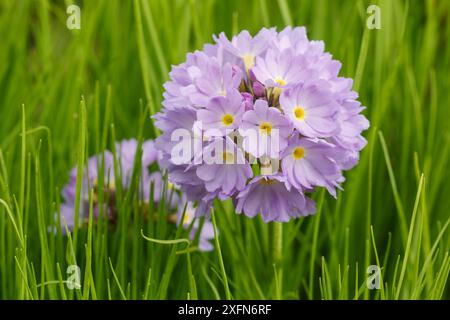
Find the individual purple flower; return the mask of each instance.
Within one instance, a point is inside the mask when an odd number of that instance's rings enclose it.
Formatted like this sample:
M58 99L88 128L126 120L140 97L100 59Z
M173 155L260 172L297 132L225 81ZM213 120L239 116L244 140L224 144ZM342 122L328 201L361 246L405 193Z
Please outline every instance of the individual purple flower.
M250 34L247 30L242 31L242 32L235 36L233 36L231 41L229 41L223 31L216 40L226 50L241 59L245 70L249 70L254 66L254 62L255 58L265 52L269 45L275 35L275 31L264 28L259 31L259 33L253 37Z
M317 82L312 84L298 85L283 92L280 98L280 104L285 114L291 121L296 129L304 136L313 138L318 137L329 137L336 133L339 128L337 123L334 117L338 110L339 106L333 98L332 94L327 90L323 82Z
M214 58L210 58L202 69L202 77L197 77L194 82L197 89L198 90L190 95L191 102L197 107L204 107L208 104L210 100L216 97L225 96L233 89L237 89L241 81L242 75L239 69L233 68L231 64L227 63L222 67Z
M157 127L165 133L173 131L180 128L189 130L193 130L192 129L196 120L196 110L188 106L176 106L170 109L163 112L158 113L152 117L154 120ZM159 136L156 142L156 147L158 148L158 142Z
M366 139L361 135L361 132L368 129L369 125L368 120L364 116L359 113L364 110L364 109L358 101L352 100L348 100L343 103L343 107L337 116L338 121L342 124L341 129L335 138L341 146L358 151L365 147L367 143Z
M191 105L190 96L198 90L194 84L195 79L201 75L201 71L196 65L201 61L208 58L203 52L197 52L188 54L186 62L177 66L174 66L169 74L171 80L166 82L163 86L165 90L163 95L164 97L163 105L169 109L173 106L186 106Z
M218 97L211 99L206 108L197 111L197 119L201 122L207 136L225 135L233 130L238 128L242 120L242 116L244 113L245 109L242 96L237 90L233 89L224 97Z
M281 51L287 49L294 49L296 53L301 54L305 53L310 43L307 38L306 31L305 27L297 27L293 28L289 26L279 32L279 33L274 40L274 45L277 49Z
M210 53L215 52L218 56L213 56L204 52L198 51L188 54L186 62L174 67L170 73L170 80L164 84L164 99L163 104L166 108L170 109L176 106L204 107L212 98L226 95L227 91L232 88L238 88L243 74L239 68L234 68L232 64L226 61L221 53L224 50L217 50L216 46L209 49Z
M315 186L324 187L336 198L336 189L343 180L339 166L333 159L335 152L335 146L323 140L306 138L300 138L297 134L290 139L289 144L284 153L282 161L282 171L286 176L289 183L296 188L301 189L311 189Z
M336 152L335 157L334 157L342 170L349 170L357 164L359 160L359 151L365 147L367 143L366 139L362 136L361 132L368 129L369 123L367 119L359 113L364 109L357 100L349 99L342 103L343 107L340 111L337 116L338 121L341 123L341 129L337 135L329 139L332 143L336 145L339 152Z
M252 171L250 166L246 160L243 153L229 137L224 138L215 138L210 144L204 148L202 156L203 158L203 163L197 166L196 173L198 177L204 181L207 192L219 191L226 195L230 195L237 191L244 189L247 181L252 175Z
M267 176L259 176L252 179L244 190L239 193L237 197L236 213L243 213L249 217L255 217L259 212L266 223L272 221L286 222L293 218L309 215L315 212L315 208L314 204L310 199L306 198L301 190L293 188L287 183L286 178L279 174Z
M267 101L260 99L254 103L254 110L246 111L243 117L243 122L239 132L243 137L243 149L256 157L267 156L271 158L279 158L279 155L287 145L287 140L292 130L292 126L285 116L281 113L279 109L273 107L269 107Z
M296 56L293 50L287 49L280 52L269 49L264 58L261 57L257 57L255 67L251 69L257 80L268 87L283 88L297 83L305 79L307 75L304 73L305 67L301 56Z
M169 155L169 161L173 163L182 164L187 164L191 162L197 150L201 150L203 139L203 135L202 128L198 126L197 118L195 109L188 107L183 107L179 106L172 109L168 109L165 113L159 113L154 116L156 126L163 131L163 134L156 139L155 146L164 152L164 154Z

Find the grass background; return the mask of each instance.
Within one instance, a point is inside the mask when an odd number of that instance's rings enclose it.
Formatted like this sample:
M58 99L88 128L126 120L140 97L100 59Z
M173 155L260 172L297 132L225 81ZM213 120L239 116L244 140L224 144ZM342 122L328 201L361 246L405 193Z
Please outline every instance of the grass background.
M312 299L449 299L450 237L449 225L450 87L450 2L433 0L419 1L388 0L382 1L281 0L123 1L75 1L81 8L81 30L67 30L65 9L72 1L29 0L0 0L0 298L5 299L157 299L161 298ZM335 201L321 190L315 194L319 212L313 217L295 220L283 225L282 261L274 267L272 260L273 226L235 214L229 202L215 204L215 216L221 237L212 253L184 252L185 244L159 244L146 241L140 232L155 238L168 240L187 236L163 219L150 223L143 221L133 192L120 196L119 226L109 232L104 223L92 224L68 238L48 233L47 228L59 206L59 191L68 180L68 170L77 164L81 168L86 157L112 146L115 139L134 137L152 138L156 135L147 114L160 108L162 87L171 65L181 63L186 53L212 41L212 35L224 31L229 36L244 28L255 34L262 26L282 28L286 25L305 25L310 39L325 40L327 50L343 63L342 75L355 78L354 87L358 92L372 126L365 134L369 142L357 167L346 175L344 190ZM74 263L81 267L82 288L69 291L65 285L67 266ZM368 290L366 285L368 265L379 265L383 269L381 290ZM381 7L382 30L366 29L367 6L377 4ZM154 210L164 217L166 208L160 206ZM219 252L224 256L222 271Z

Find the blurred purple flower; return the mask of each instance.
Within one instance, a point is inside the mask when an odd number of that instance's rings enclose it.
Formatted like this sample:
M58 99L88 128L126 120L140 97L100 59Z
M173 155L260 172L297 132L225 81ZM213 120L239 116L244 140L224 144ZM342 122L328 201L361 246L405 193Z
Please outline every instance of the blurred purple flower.
M89 158L83 176L80 201L79 226L85 225L89 218L90 190L94 191L93 208L93 220L97 220L101 211L105 213L105 218L111 223L115 223L117 211L115 200L117 186L114 171L114 158L112 153L107 150L102 153ZM139 178L139 197L144 204L148 204L152 187L153 193L153 202L158 205L164 195L166 204L170 210L177 212L177 217L187 201L186 196L181 194L176 184L168 182L167 187L163 188L164 183L162 173L158 171L150 172L149 167L157 161L162 161L163 155L155 148L155 144L151 139L142 143L141 164L141 174ZM134 139L116 142L116 153L120 174L122 178L122 188L126 190L131 187L133 172L139 143ZM60 217L62 233L66 235L66 225L69 232L75 228L75 203L77 168L72 168L69 183L63 188L62 193L64 201L60 206ZM214 248L209 241L214 238L211 222L206 220L200 233L199 250L204 251L209 251ZM210 203L194 206L193 202L188 202L188 206L183 227L187 229L194 218L195 212L201 210L201 214L196 215L205 215L209 209ZM99 179L103 181L103 192L104 202L102 211L98 204ZM195 221L190 237L194 237L199 227L199 221ZM100 168L104 167L104 173L102 178Z

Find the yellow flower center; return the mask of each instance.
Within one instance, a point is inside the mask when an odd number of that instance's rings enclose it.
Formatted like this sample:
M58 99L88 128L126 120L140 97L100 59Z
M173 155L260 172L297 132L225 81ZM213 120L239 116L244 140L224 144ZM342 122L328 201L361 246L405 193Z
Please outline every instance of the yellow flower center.
M278 180L272 179L273 180L267 179L261 179L260 182L263 185L271 185L276 183L277 181Z
M271 134L272 126L273 125L269 122L262 122L259 127L260 127L260 129L261 133L269 135Z
M234 121L234 117L230 114L225 114L222 118L222 122L225 126L229 126L233 124Z
M286 85L286 81L280 77L277 77L275 80L275 82L281 86L285 86Z
M286 85L286 81L280 77L276 77L278 78L275 78L275 82L281 86L281 87L274 87L273 90L273 95L275 99L278 99L281 94L283 90L283 88L281 88Z
M235 155L233 153L229 152L223 152L223 160L224 164L232 164L234 163Z
M245 54L247 55L243 55L242 57L246 70L248 70L253 67L254 63L255 56L251 54Z
M299 106L298 106L294 108L294 115L297 120L303 120L305 115L305 112L303 108Z
M299 160L303 158L305 153L305 150L304 149L300 147L296 147L292 153L292 157L296 160Z

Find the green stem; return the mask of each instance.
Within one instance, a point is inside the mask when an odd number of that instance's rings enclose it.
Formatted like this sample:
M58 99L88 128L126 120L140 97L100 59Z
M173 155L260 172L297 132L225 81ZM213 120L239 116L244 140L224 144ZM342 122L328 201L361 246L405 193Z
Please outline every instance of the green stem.
M225 288L225 292L226 298L227 300L231 300L231 293L229 287L225 268L221 251L220 244L218 236L217 227L215 217L215 212L213 211L212 210L211 215L213 225L215 242L215 246L217 251L217 256L218 254L220 268L222 276L223 283Z
M278 222L273 222L272 227L272 259L274 264L278 264L281 262L282 258L282 223Z
M275 271L275 275L277 298L280 299L282 298L282 293L281 295L282 289L281 285L282 283L282 252L283 224L279 222L274 222L270 225L271 229L271 254L272 262Z

